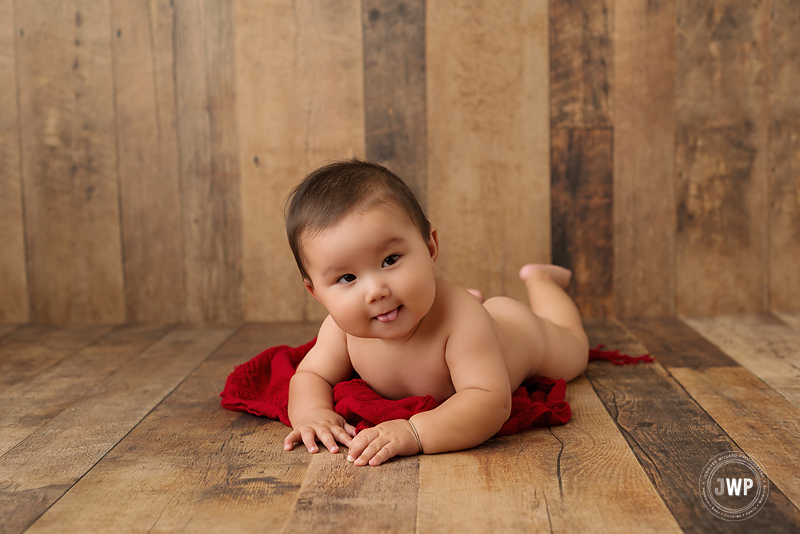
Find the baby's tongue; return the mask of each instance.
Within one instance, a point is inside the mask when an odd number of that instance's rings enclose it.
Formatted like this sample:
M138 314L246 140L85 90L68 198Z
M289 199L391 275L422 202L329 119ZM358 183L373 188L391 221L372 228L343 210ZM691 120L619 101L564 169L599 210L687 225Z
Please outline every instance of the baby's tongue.
M385 314L381 314L375 317L381 322L386 322L393 321L397 316L398 312L398 308L396 308Z

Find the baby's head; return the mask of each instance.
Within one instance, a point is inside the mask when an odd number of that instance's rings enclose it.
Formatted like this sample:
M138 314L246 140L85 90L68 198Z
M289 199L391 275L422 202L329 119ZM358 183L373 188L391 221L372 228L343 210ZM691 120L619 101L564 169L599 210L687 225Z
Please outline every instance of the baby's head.
M431 225L412 192L402 180L382 165L353 159L347 161L335 162L316 169L294 188L286 202L286 227L288 240L303 279L310 282L303 250L303 242L305 238L316 235L336 225L346 216L381 205L399 209L419 231L423 241L428 241L431 233Z

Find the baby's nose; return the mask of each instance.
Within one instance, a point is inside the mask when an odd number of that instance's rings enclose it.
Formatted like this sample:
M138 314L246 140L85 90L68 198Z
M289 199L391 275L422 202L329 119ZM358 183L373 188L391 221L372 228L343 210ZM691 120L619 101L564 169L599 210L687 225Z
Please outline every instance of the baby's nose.
M380 280L376 278L372 283L369 288L366 295L366 299L368 303L371 303L387 297L391 295L391 293L387 285Z

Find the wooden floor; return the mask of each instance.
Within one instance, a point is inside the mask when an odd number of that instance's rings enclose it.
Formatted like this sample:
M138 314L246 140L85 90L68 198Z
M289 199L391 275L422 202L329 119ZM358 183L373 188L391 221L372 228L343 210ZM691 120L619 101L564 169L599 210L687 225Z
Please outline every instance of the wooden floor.
M773 315L673 319L587 320L592 345L602 343L630 354L653 353L658 363L623 367L593 361L586 374L567 387L574 418L568 424L490 440L482 446L465 452L398 459L378 468L354 468L341 454L285 452L280 445L288 429L280 423L220 408L218 396L231 369L271 345L304 343L316 334L313 324L246 324L239 327L146 326L63 328L36 326L0 326L0 532L312 532L676 532L800 532L800 313ZM745 522L725 522L706 511L697 492L702 466L720 452L742 450L762 464L771 484L765 508Z

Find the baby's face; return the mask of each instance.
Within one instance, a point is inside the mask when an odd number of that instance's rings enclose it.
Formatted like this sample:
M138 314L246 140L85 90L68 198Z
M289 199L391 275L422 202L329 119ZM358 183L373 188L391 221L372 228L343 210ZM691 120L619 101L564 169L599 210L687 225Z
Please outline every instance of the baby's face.
M311 237L304 237L302 243L307 271L313 283L313 288L307 282L306 287L324 305L339 328L351 335L364 338L399 339L411 334L433 304L436 290L435 265L438 249L435 228L426 244L417 228L401 210L392 206L383 205L346 216L337 225Z

